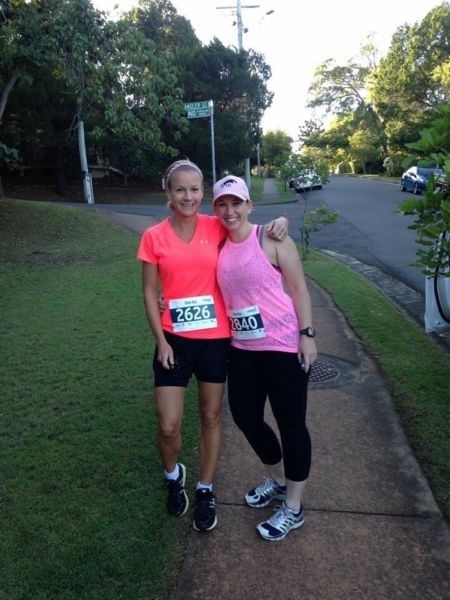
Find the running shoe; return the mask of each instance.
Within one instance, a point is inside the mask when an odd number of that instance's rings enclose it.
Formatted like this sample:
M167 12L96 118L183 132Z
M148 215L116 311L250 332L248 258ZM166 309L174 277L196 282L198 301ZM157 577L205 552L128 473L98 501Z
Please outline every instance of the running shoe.
M304 523L303 510L303 506L300 507L300 511L296 513L287 507L284 502L280 507L277 507L271 517L265 521L257 525L257 530L264 539L271 541L280 541L284 539L291 530L301 527Z
M193 526L196 531L210 531L217 525L217 519L215 509L215 498L212 491L202 488L204 489L197 489L195 496L194 511L194 517Z
M167 507L168 513L176 517L182 517L186 512L189 505L189 500L184 488L186 479L186 468L183 464L179 463L179 477L175 480L166 479L166 486L168 491L167 502Z
M261 485L249 491L245 496L245 501L248 506L256 508L262 508L268 505L273 500L279 500L284 501L286 498L286 486L278 484L275 479L268 476Z

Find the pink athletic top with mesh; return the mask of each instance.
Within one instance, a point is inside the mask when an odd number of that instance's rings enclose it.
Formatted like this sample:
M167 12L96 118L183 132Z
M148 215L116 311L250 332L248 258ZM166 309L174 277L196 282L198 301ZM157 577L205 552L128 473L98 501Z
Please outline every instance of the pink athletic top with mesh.
M146 230L141 239L136 258L157 265L163 296L169 306L161 316L163 330L188 338L197 339L213 339L230 337L229 325L222 296L216 278L216 267L219 248L226 234L218 219L207 215L198 214L194 237L187 243L177 236L168 219ZM215 320L210 318L215 311Z
M261 351L266 350L298 353L300 328L292 299L284 290L281 273L269 262L258 240L256 224L247 239L239 243L234 243L228 238L219 255L217 270L217 276L232 328L232 345L240 349Z

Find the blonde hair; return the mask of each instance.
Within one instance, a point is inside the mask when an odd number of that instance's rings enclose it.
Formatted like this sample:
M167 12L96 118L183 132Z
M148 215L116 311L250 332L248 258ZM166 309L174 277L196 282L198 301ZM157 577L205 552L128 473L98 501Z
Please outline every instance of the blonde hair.
M178 170L191 170L196 171L200 178L203 185L203 174L200 168L194 163L188 160L178 160L171 164L166 170L164 174L162 184L163 190L171 189L171 179L173 174Z

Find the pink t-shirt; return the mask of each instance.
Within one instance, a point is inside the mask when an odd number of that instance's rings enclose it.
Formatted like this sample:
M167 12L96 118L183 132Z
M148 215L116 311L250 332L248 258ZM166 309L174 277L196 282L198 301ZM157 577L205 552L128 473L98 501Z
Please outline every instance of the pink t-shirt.
M257 226L253 226L251 234L242 243L234 243L228 238L220 252L217 268L217 276L231 323L232 335L232 345L241 349L262 351L267 350L298 353L300 328L292 298L284 291L281 273L270 263L260 245L257 235Z
M161 317L163 330L185 337L196 339L213 339L229 337L230 332L223 299L216 279L216 269L219 247L226 234L217 217L198 214L194 237L188 242L181 240L174 231L168 219L147 229L142 236L137 255L140 260L157 265L163 296L169 306Z

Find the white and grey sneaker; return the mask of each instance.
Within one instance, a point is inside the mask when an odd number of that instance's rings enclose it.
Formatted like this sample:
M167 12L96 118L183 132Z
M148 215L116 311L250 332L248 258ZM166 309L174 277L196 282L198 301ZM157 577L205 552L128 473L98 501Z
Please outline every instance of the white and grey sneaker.
M256 508L261 508L266 506L273 500L277 500L284 501L286 498L286 486L278 484L275 479L268 476L261 485L249 491L245 496L245 501L248 506Z
M284 539L291 530L301 527L304 523L303 510L303 506L301 506L300 511L296 513L287 507L284 502L280 507L277 507L271 517L265 521L257 525L257 530L264 539L271 541L279 541Z

